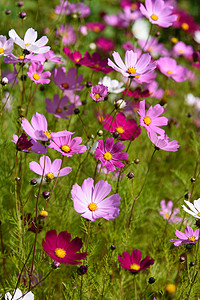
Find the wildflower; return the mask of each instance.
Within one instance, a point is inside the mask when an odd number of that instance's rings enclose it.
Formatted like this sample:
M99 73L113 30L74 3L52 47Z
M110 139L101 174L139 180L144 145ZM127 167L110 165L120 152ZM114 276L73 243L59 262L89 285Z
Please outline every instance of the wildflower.
M61 25L56 31L56 35L57 37L61 37L62 39L63 44L66 45L74 44L76 41L76 35L72 25L68 25L64 24L66 25L61 24Z
M142 3L140 6L140 10L143 15L147 17L152 24L155 24L165 28L171 26L173 23L177 18L177 16L172 14L174 8L162 0L145 0L145 7Z
M129 156L129 154L128 153L124 153L120 152L125 148L125 145L123 143L119 142L116 142L113 146L114 138L112 137L106 139L105 144L104 144L103 140L99 140L97 150L96 148L95 154L95 158L100 160L103 167L105 165L108 171L113 171L117 168L114 167L118 167L120 168L125 166L124 164L119 161L122 160L126 160Z
M183 29L186 33L190 33L192 34L197 30L199 29L199 25L195 22L194 18L192 17L185 11L177 10L176 8L173 13L177 16L177 20L173 23L173 27L178 28L179 28Z
M26 135L27 134L23 133L18 137L17 135L13 135L13 138L12 143L13 141L16 145L17 150L19 151L21 150L25 152L43 153L45 153L45 147L36 142L35 140L31 139L28 140Z
M7 36L0 35L0 57L3 56L7 56L11 54L13 49L13 40L11 38L7 40L6 37Z
M36 112L36 114L32 116L31 123L31 125L28 120L24 118L22 121L22 125L23 129L32 139L36 140L47 141L51 138L51 134L50 133L47 129L47 121L44 115Z
M171 78L175 80L177 82L182 82L186 80L187 78L187 68L177 65L176 60L172 59L174 58L166 57L161 57L158 61L157 59L157 64L160 71L162 73L169 78Z
M122 82L120 82L114 79L113 81L110 77L106 76L104 76L103 79L100 78L99 84L103 84L103 85L108 87L108 92L111 93L117 94L123 92L125 88L123 86L124 83Z
M71 234L66 231L64 231L60 232L58 236L56 230L51 230L46 233L45 240L42 241L43 250L54 260L59 263L72 265L81 264L80 260L85 259L87 255L86 251L82 253L76 253L82 248L83 242L82 244L82 239L77 237L70 242L71 238Z
M141 133L141 129L137 124L137 122L133 119L126 120L126 118L124 114L120 112L116 114L116 121L114 120L112 116L107 115L105 119L107 119L106 120L103 125L104 129L108 131L113 132L117 131L119 134L119 139L122 140L132 140L139 136Z
M95 101L100 102L98 101L103 101L108 94L108 87L107 87L102 84L97 84L99 85L96 85L91 88L91 92L89 92L91 98Z
M27 300L34 300L34 295L31 291L27 293L23 296L23 295L20 289L17 288L13 293L13 295L12 295L8 292L6 293L4 297L5 297L5 300L20 300L18 299Z
M174 246L177 246L185 244L195 244L196 240L197 242L199 238L199 231L200 229L197 229L193 232L192 228L189 226L188 225L185 229L185 233L180 232L182 231L176 230L175 235L180 239L171 239L170 241L174 243Z
M101 59L100 54L96 52L92 54L92 56L87 52L85 52L84 57L83 59L78 62L80 64L92 69L93 70L97 72L102 72L106 74L107 74L113 71L113 69L109 67L108 68L107 59Z
M113 51L115 47L114 43L111 39L107 39L103 36L99 37L98 40L97 38L95 42L97 46L100 50L108 52Z
M49 51L50 49L50 47L48 46L44 46L47 44L48 40L49 39L45 36L41 37L38 41L36 41L37 37L37 30L36 32L33 28L29 28L26 32L24 36L24 40L21 39L17 34L14 29L11 29L8 34L9 34L10 38L12 38L15 44L19 45L22 49L25 49L31 52L36 53L44 53Z
M105 29L106 25L100 22L88 22L87 24L86 22L86 27L90 30L96 33L97 33L101 32Z
M139 40L147 41L148 35L149 37L150 27L148 21L147 22L145 18L141 18L141 19L136 20L133 25L132 28L132 32L134 37Z
M164 49L164 45L158 42L158 39L151 37L147 42L144 40L139 40L138 43L143 50L143 51L148 52L152 55L151 56L155 58L159 56L160 55L166 55L168 50Z
M188 206L191 209L189 209L184 205L182 205L182 206L184 210L185 211L194 217L200 219L200 198L196 200L194 200L194 204L191 203L191 202L184 200L184 201Z
M138 113L140 116L139 121L141 126L145 127L147 131L148 132L153 131L158 134L163 135L165 131L162 129L157 126L164 126L168 124L168 119L165 117L158 117L164 112L164 108L160 105L158 104L153 107L151 105L150 107L146 113L145 112L145 100L144 100L140 102L139 107Z
M192 94L190 93L186 95L185 98L186 103L190 105L190 106L194 106L197 111L200 111L200 98L198 97L196 97Z
M151 141L155 146L156 148L161 149L165 151L168 151L173 152L177 151L180 146L176 140L169 142L169 137L166 135L157 136L155 132L153 131L149 131L151 132L147 132L149 137Z
M81 62L83 60L82 56L80 52L76 51L73 53L71 51L68 47L64 47L63 50L63 51L69 58L71 60L77 64L79 64L79 60Z
M165 199L160 202L161 207L161 211L160 209L159 213L162 217L163 216L164 219L168 220L168 223L172 223L181 222L183 218L175 216L180 212L179 208L174 208L173 210L173 203L172 201L168 201L166 205Z
M194 32L194 36L193 37L196 43L200 44L200 30L198 30Z
M126 101L122 99L120 99L114 102L114 104L115 108L119 110L123 110L126 106Z
M150 257L148 256L144 259L141 262L142 256L142 254L140 250L136 249L132 252L131 256L128 252L123 252L122 255L122 257L118 256L118 259L122 268L127 269L132 273L136 273L142 270L144 270L150 267L150 265L153 265L154 263L154 259L150 259Z
M66 96L65 96L60 99L58 94L55 94L54 97L53 102L48 98L45 99L46 107L47 112L52 113L53 113L55 117L59 118L68 119L67 115L71 115L73 111L74 105L72 104L69 105L69 98Z
M186 58L191 59L193 54L193 50L192 46L188 45L187 46L184 42L180 41L181 42L177 42L175 46L173 48L173 54L174 52L175 56L179 56L182 55Z
M39 164L34 161L33 161L29 163L29 167L32 171L41 176L43 175L45 178L47 182L52 180L56 177L59 177L67 175L72 171L72 168L70 167L66 167L61 169L62 161L61 159L55 159L52 164L51 161L51 159L47 156L42 156L40 159L40 164Z
M14 64L14 65L18 63L22 64L29 63L34 63L32 62L39 63L44 63L46 59L44 55L40 54L35 55L34 53L26 54L19 55L18 57L14 55L11 52L11 54L7 56L4 58L4 62L8 64Z
M125 56L125 65L121 58L118 52L114 52L113 55L114 60L116 63L115 65L109 58L108 61L108 65L111 67L115 70L119 72L125 77L136 77L152 71L156 68L156 62L150 63L151 59L151 57L148 53L144 54L142 54L138 59L138 55L137 53L130 50L131 51L126 51Z
M77 78L77 69L75 68L70 68L68 71L67 76L65 73L65 67L58 67L60 68L55 68L52 73L53 75L53 80L56 85L62 90L66 91L67 90L74 90L78 91L82 90L85 85L80 85L80 84L83 80L83 76L81 73Z
M111 14L113 15L104 15L104 17L103 18L106 23L111 26L118 28L124 28L128 27L130 22L126 17L126 15L122 12L120 11L119 15Z
M111 192L111 186L107 181L99 180L94 187L94 179L90 178L85 179L83 183L82 188L77 184L73 185L71 193L75 211L82 214L81 216L89 220L94 221L97 219L102 217L107 220L112 220L116 218L119 214L120 197L118 194L114 194L106 198L105 197Z
M66 130L64 132L58 133L52 135L52 139L50 143L49 148L55 149L63 155L69 157L70 157L75 154L84 153L87 149L85 145L80 145L81 141L82 143L82 138L80 137L71 138L71 137L74 133Z
M27 74L31 80L35 82L37 84L48 84L50 83L50 79L47 78L51 76L51 73L48 71L43 72L44 67L43 66L42 64L34 63L32 63L28 70Z
M164 94L164 90L163 89L159 89L158 86L158 82L154 81L151 83L146 85L145 88L148 88L146 89L150 91L149 92L150 96L157 99L161 99L162 98Z
M133 90L129 89L129 90L128 92L126 88L125 91L122 93L127 96L135 99L144 98L144 97L146 98L150 96L150 94L148 90L147 89L143 91L142 90L140 87L137 87L137 88Z

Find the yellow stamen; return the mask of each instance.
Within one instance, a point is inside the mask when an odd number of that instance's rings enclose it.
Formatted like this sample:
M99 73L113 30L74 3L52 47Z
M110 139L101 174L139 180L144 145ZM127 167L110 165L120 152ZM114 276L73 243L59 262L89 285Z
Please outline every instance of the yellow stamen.
M99 94L95 94L94 96L97 100L98 98L99 100L100 96Z
M25 43L25 47L26 47L30 44L28 42L26 45Z
M104 158L107 160L111 160L112 158L112 154L110 152L106 152L105 154L104 152Z
M200 211L198 214L199 218L200 216Z
M158 20L158 16L154 14L152 14L151 17L152 20L157 21Z
M181 54L185 53L184 52L184 51L180 49L180 50L177 51Z
M2 48L0 48L0 54L4 53L4 49Z
M18 58L21 60L22 60L26 57L24 55L20 55Z
M134 77L138 79L140 78L140 75L136 76Z
M56 248L55 253L55 255L59 258L64 258L66 255L66 251L65 250L60 248Z
M40 78L40 77L36 72L34 75L33 73L33 77L35 80L39 80Z
M60 85L65 89L68 89L69 86L68 83L64 83Z
M176 44L178 41L179 40L175 37L172 37L171 40L172 43Z
M52 138L51 137L51 135L49 131L48 130L43 133L47 136L48 139Z
M140 269L140 265L136 264L131 264L130 267L131 270L139 271Z
M88 207L90 211L94 211L97 210L97 205L94 203L90 203L88 206Z
M94 26L93 31L97 33L101 31L100 30L99 26Z
M68 145L62 145L61 148L62 151L66 153L70 152L71 149L70 148Z
M49 173L51 172L47 173L45 177L46 177L47 181L50 181L54 179L54 177L53 173Z
M129 67L131 68L127 68L129 69L127 70L129 74L136 73L136 69L132 67Z
M48 217L48 212L44 210L40 212L40 217L44 217L42 218Z
M196 241L196 237L192 236L187 238L189 239L188 240L193 242Z
M95 64L94 66L95 68L99 68L101 66L99 64Z
M154 48L150 46L147 50L149 52L151 52L153 49Z
M181 27L182 27L183 30L188 30L189 29L189 25L186 23L182 23Z
M168 69L167 74L173 74L173 73L170 69L169 71Z
M145 116L143 120L146 125L150 125L151 123L151 119L147 116Z
M168 218L171 216L167 213L165 213L165 217Z
M125 132L125 131L122 127L118 127L117 126L116 131L121 134Z
M61 108L57 108L56 111L58 113L62 113L62 109Z
M78 62L80 61L80 58L76 58L75 61Z

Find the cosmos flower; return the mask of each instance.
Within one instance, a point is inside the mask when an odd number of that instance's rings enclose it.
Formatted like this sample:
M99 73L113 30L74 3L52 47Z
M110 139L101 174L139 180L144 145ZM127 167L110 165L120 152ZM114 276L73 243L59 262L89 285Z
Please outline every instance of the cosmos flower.
M71 234L66 231L63 231L58 234L58 237L56 230L51 230L46 233L45 240L42 241L42 246L44 251L54 260L60 263L65 264L72 265L76 265L81 263L80 259L81 260L86 258L87 254L86 252L78 253L77 252L82 248L83 242L82 244L82 239L77 237L71 241Z
M147 17L152 24L155 24L165 28L170 26L176 21L177 17L176 15L172 14L174 8L166 3L162 0L145 0L145 7L142 3L140 6L140 10L143 15Z
M76 41L76 35L72 25L70 25L64 24L66 25L61 24L61 25L56 31L56 35L57 37L61 37L63 44L66 45L74 44Z
M171 200L167 202L167 205L165 200L162 200L160 203L161 207L161 211L160 209L159 213L164 219L169 220L166 222L171 223L175 223L180 222L183 220L181 219L183 218L175 216L180 212L179 208L174 208L173 210L173 202Z
M80 62L78 61L82 61L82 58L83 60L81 53L77 51L73 52L71 52L71 51L67 46L63 48L63 51L70 59L71 60L77 64Z
M44 53L49 51L50 49L50 47L48 46L44 46L47 44L48 40L49 39L45 36L41 37L38 41L36 41L37 37L37 30L36 32L33 28L29 28L26 32L24 36L24 40L21 39L17 34L14 29L11 29L8 34L9 34L10 38L12 38L15 44L19 45L22 49L25 49L31 52L36 53Z
M77 69L75 68L71 68L69 69L67 74L65 74L65 67L58 67L60 68L55 68L52 73L53 75L53 79L52 79L57 86L62 90L64 91L69 90L74 90L79 91L83 89L85 85L80 85L80 84L83 80L83 76L81 73L77 78Z
M160 71L162 73L166 76L173 79L177 82L182 82L186 80L187 78L187 68L177 65L176 60L170 57L161 57L158 61L157 59L157 64Z
M48 84L50 83L50 79L47 78L51 76L51 73L48 71L43 72L44 67L43 66L42 64L34 63L32 63L28 70L27 74L31 80L35 82L37 84Z
M60 99L58 94L55 94L53 100L53 102L48 98L45 99L46 107L47 112L52 113L53 113L55 117L59 118L68 119L67 115L71 115L73 112L74 105L72 104L69 105L69 98L66 96L65 96Z
M175 235L179 238L177 239L171 239L170 241L174 243L174 246L177 246L185 244L195 244L196 240L197 242L199 238L199 231L200 229L196 229L194 232L193 229L189 226L188 225L185 229L185 233L180 232L182 231L176 230Z
M104 84L97 84L99 85L92 86L91 91L92 92L89 92L91 98L95 101L100 102L98 101L103 101L108 94L108 87L103 85Z
M86 22L86 27L90 30L96 33L102 32L106 27L106 25L100 22L88 22L87 24Z
M151 57L148 53L144 54L142 54L138 59L138 53L134 52L131 49L130 51L126 51L125 56L125 65L121 58L118 52L114 52L113 55L114 61L115 59L116 64L114 64L109 58L108 61L108 65L114 69L115 70L119 72L125 77L136 77L152 71L156 68L156 62L150 63L151 61Z
M103 85L108 87L108 92L111 93L117 94L123 92L125 88L124 89L123 84L125 83L117 81L116 79L112 80L109 76L104 76L103 79L100 78L99 84L103 84Z
M184 42L180 41L181 42L177 42L175 46L173 48L173 54L174 52L175 56L179 56L182 55L186 58L191 59L194 51L193 52L193 47L189 45L186 45Z
M77 184L73 185L71 193L73 202L74 204L74 208L77 212L82 214L81 216L89 220L94 221L97 219L102 217L107 220L112 220L116 218L119 214L120 196L117 194L112 195L106 198L105 198L111 191L111 186L107 181L99 180L94 187L94 179L90 178L85 179L83 183L82 188Z
M186 95L185 98L186 103L190 105L190 106L194 106L197 111L200 111L200 98L198 97L196 97L192 94L190 93Z
M200 198L196 200L194 200L194 204L191 203L191 202L184 200L184 201L187 205L189 208L189 209L184 205L182 205L182 206L184 210L185 211L194 217L200 219Z
M109 171L113 171L117 168L114 167L118 167L120 168L125 166L124 164L119 161L121 160L125 160L130 156L128 155L130 154L121 152L125 147L126 146L122 143L120 142L116 142L113 146L114 138L112 137L106 139L105 144L104 144L103 140L99 140L98 142L98 146L95 152L95 158L100 160L102 164L102 166L106 166L107 170Z
M162 89L157 88L159 87L158 82L154 81L152 83L145 85L145 87L148 91L149 89L149 92L150 96L157 99L161 99L162 98L164 94L164 90Z
M164 112L164 108L159 104L155 105L153 108L151 105L147 112L145 112L145 100L144 100L140 102L139 107L138 113L140 116L139 121L141 126L145 127L147 131L148 132L153 131L158 134L163 135L164 135L165 131L162 129L157 126L164 126L168 124L168 119L165 117L158 117Z
M25 300L34 300L34 295L31 291L27 293L23 296L23 295L20 289L17 288L13 293L13 295L11 295L8 291L5 295L5 300L20 300L18 299Z
M146 42L149 35L150 29L149 23L148 22L145 18L141 18L141 19L136 20L133 25L132 27L132 31L133 35L136 39L145 41Z
M3 56L7 56L11 54L13 49L13 40L11 38L7 40L6 36L0 35L0 57Z
M110 39L108 39L103 36L99 37L99 38L95 40L95 42L97 46L100 50L108 52L113 51L115 47L114 42Z
M157 148L166 151L174 152L177 151L180 146L176 140L169 142L169 137L166 135L157 136L157 134L152 130L147 132L149 137L151 141L155 146Z
M122 268L127 269L132 273L136 273L142 270L144 270L150 267L150 265L153 265L154 263L154 259L150 259L150 257L148 256L144 259L141 262L142 256L142 254L140 250L136 249L130 254L128 252L124 252L122 253L122 257L118 256L118 259Z
M30 162L29 164L29 168L35 173L41 176L43 175L46 179L46 181L50 181L56 177L59 177L67 175L72 171L72 168L70 167L66 167L61 169L62 161L61 159L55 159L52 164L51 161L51 159L47 156L42 156L40 159L40 164L39 164L34 161Z
M18 137L17 135L13 135L13 138L12 143L13 141L16 145L17 150L19 151L21 150L25 152L43 153L45 153L45 147L42 145L36 142L35 140L31 139L28 140L26 135L27 134L23 133Z
M19 55L18 57L14 55L11 52L11 54L7 56L4 58L4 62L8 64L12 64L14 65L18 63L40 63L38 64L44 63L46 59L44 55L40 54L35 55L34 53L26 54Z

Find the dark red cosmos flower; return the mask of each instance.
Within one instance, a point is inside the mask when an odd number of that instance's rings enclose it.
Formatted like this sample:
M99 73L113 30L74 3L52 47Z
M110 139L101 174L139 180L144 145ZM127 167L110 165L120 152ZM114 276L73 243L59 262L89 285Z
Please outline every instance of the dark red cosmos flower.
M142 256L142 254L140 250L136 249L135 251L134 249L131 255L127 252L123 252L122 257L118 256L118 259L121 264L120 265L121 267L129 270L130 272L135 273L140 272L138 271L144 270L150 267L150 265L153 265L154 263L154 259L150 259L150 257L148 256L144 259L141 262Z
M127 89L123 91L123 95L124 94L129 97L132 97L136 99L149 97L150 95L149 90L146 90L142 91L140 87L138 87L134 90L129 90L127 94Z
M31 139L28 140L26 134L24 133L22 133L19 137L17 141L16 146L17 150L27 150L33 146L32 141L31 143Z
M112 40L108 39L103 36L102 36L98 38L95 42L98 48L103 51L110 52L108 51L113 51L115 47L114 42Z
M69 58L71 60L77 64L79 64L79 60L81 62L83 58L82 59L82 54L80 52L76 51L72 53L70 49L68 47L64 47L63 50L63 51Z
M77 237L70 242L71 238L71 234L66 231L64 231L60 232L58 236L57 235L56 230L51 230L46 233L45 240L42 241L43 250L53 259L58 262L64 264L69 264L74 265L82 263L78 260L86 259L87 254L86 252L80 253L75 253L80 250L83 244L82 239Z
M173 27L177 28L181 28L185 31L192 34L193 33L197 30L198 30L198 25L195 21L194 18L189 15L186 11L182 10L176 10L172 13L177 15L177 20L173 23Z
M139 136L140 135L142 130L140 129L142 128L138 127L137 122L133 119L126 120L126 118L124 114L120 112L116 115L116 121L114 120L112 116L106 116L104 126L103 124L104 129L108 131L113 132L117 131L119 134L119 140L132 140Z
M102 32L106 27L106 25L100 22L88 22L87 24L86 22L86 27L90 30L97 33Z

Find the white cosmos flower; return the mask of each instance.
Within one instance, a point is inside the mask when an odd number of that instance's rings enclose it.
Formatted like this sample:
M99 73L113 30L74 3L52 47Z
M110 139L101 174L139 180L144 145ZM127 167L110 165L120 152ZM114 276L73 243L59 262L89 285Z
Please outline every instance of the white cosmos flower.
M14 29L11 29L8 34L9 34L10 38L12 38L14 42L22 48L27 50L31 52L40 54L48 52L50 49L50 47L48 46L44 46L47 44L48 40L49 39L45 36L43 36L37 41L36 42L37 36L37 30L36 32L33 28L29 28L26 32L24 36L24 40L21 39L17 34Z
M193 37L195 41L199 44L200 44L200 31L199 30L194 32L194 36Z
M182 205L183 209L188 213L196 218L200 219L200 198L196 200L194 200L194 204L191 203L191 202L184 200L184 201L188 206L191 209L189 209L184 205Z
M110 80L112 79L108 76L104 76L104 77L102 80L100 77L100 80L98 84L103 84L103 85L108 87L108 91L109 93L113 93L117 94L122 92L126 88L122 87L124 83L122 82L120 82L116 80Z
M150 27L149 23L145 18L141 18L141 19L136 20L133 25L132 28L132 32L135 38L137 38L139 40L144 40L146 41L149 35Z
M190 93L185 96L185 100L187 103L188 104L191 106L195 106L198 111L200 111L200 98L198 97L196 97L192 94Z
M21 295L23 295L20 289L17 288L15 292L13 293L13 297L9 292L5 294L5 300L19 300L17 299L24 300L34 300L34 294L31 292L29 292L23 296Z

